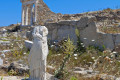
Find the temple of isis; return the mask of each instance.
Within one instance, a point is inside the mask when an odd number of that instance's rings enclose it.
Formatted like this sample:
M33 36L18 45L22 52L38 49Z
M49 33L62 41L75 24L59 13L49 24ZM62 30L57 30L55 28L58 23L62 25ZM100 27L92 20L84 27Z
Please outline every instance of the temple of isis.
M45 22L53 22L57 21L57 16L58 18L57 14L56 14L51 11L50 10L47 5L42 1L44 0L21 0L22 6L22 26L38 25L44 25Z
M49 33L48 34L48 39L52 42L56 41L58 42L64 39L67 39L69 34L69 36L73 41L77 41L77 38L75 33L76 27L76 25L80 32L80 37L82 42L87 46L92 45L96 45L102 47L103 45L107 48L113 50L119 43L120 45L120 34L115 33L117 34L111 33L113 34L107 33L105 33L98 30L99 27L102 26L109 26L110 23L111 25L114 23L109 22L105 23L103 23L107 21L105 20L117 20L119 16L120 15L116 13L118 12L114 12L114 14L109 13L111 12L106 13L106 11L101 11L85 13L77 14L58 14L51 11L48 7L43 1L44 0L21 0L22 6L22 22L21 31L24 31L22 32L29 40L33 40L32 35L32 29L33 27L39 25L48 27L47 28ZM106 17L106 15L111 15L108 17ZM106 14L105 16L100 14ZM87 38L87 40L83 39L86 38ZM95 40L95 42L91 41L94 40ZM26 26L28 27L23 27ZM117 15L114 15L115 14Z

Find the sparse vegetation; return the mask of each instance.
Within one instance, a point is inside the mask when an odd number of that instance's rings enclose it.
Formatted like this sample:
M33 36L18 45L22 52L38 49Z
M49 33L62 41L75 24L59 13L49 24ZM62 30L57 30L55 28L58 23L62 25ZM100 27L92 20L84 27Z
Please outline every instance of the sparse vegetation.
M120 53L116 51L111 51L107 49L106 49L104 45L103 46L102 48L93 45L87 46L81 41L80 37L80 33L77 27L76 26L75 33L77 37L76 45L72 43L74 43L68 36L68 39L61 40L61 42L53 42L53 44L48 43L49 45L49 54L47 60L48 63L47 64L55 68L51 70L49 69L47 69L48 72L54 75L55 75L55 77L60 79L61 80L103 80L101 77L101 75L105 74L107 75L111 75L116 77L120 77ZM3 62L7 65L13 62L20 62L20 64L24 64L28 65L27 58L29 54L29 52L25 47L24 40L26 40L26 38L23 38L19 35L14 36L12 32L18 31L19 34L20 25L15 25L14 28L8 30L7 35L7 37L0 37L0 40L5 42L6 41L10 41L10 44L4 45L0 44L0 50L10 50L6 55L4 52L0 52L0 57L5 61ZM99 27L98 25L99 31L106 33L111 33L111 34L115 33L120 33L119 23L120 21L113 15L114 11L111 9L109 8L102 11L95 13L88 13L90 12L84 13L87 15L85 16L92 15L96 15L100 17L101 18L100 21L104 22ZM5 74L11 76L20 76L18 72L12 69L11 70L7 72L7 69ZM83 71L79 69L76 70L75 68L77 67L78 68L84 68L84 70L92 70L89 74L93 75L89 77L87 75L88 73L83 74L79 72L79 71ZM80 15L81 14L75 14L77 15L72 15L72 17L74 20L76 16L78 20ZM70 14L63 17L67 19L66 20L71 18ZM30 74L26 73L21 76L23 76L26 78L30 76L28 75ZM5 73L1 70L0 69L0 74L2 75ZM110 80L109 76L108 78L105 78L105 80ZM114 20L115 21L110 20L109 19L113 18ZM92 72L95 73L96 71L96 74L92 74ZM97 19L96 22L98 21L99 22L99 19ZM1 80L3 80L3 77L1 77ZM4 55L1 55L1 54L3 54L4 53ZM109 13L110 15L107 14ZM102 18L104 17L105 19ZM109 26L110 24L110 28Z
M90 46L88 47L87 47L83 53L83 54L80 55L75 53L74 51L69 52L69 51L67 50L71 50L71 49L66 50L70 53L74 54L72 55L71 55L67 61L65 61L66 57L65 57L66 55L62 52L60 50L55 53L56 49L55 51L55 48L53 48L54 50L50 51L50 53L48 57L49 66L50 65L51 65L55 67L56 67L57 71L62 71L63 71L63 66L61 64L62 61L66 66L64 67L64 72L63 72L60 74L57 74L57 77L61 78L61 80L101 80L101 79L100 75L103 74L118 76L119 76L120 72L119 65L120 67L119 59L120 61L120 56L118 55L114 55L119 53L115 52L111 52L110 50L103 50L105 49L104 45L102 50L98 47ZM86 78L79 74L77 76L72 70L76 67L92 68L95 71L99 71L98 75L95 76L90 78ZM73 50L74 50L78 47L76 47ZM52 51L53 51L54 54L52 54ZM64 75L65 76L60 76L62 75L61 74ZM63 45L67 45L69 44L65 44ZM67 49L67 47L64 48ZM70 77L73 76L75 77ZM59 67L60 65L60 69ZM62 70L61 69L62 66ZM60 72L56 72L58 73ZM108 79L107 77L106 79Z
M116 26L110 27L103 27L105 26L101 27L98 29L102 32L107 33L112 33L110 34L117 33L115 34L120 33L120 27L114 27Z
M64 69L65 65L66 67L66 62L68 61L71 56L72 54L73 56L74 48L75 48L72 41L71 41L69 37L68 36L68 40L63 42L62 48L63 50L63 54L64 52L65 56L61 65L55 75L55 77L60 78L61 78L65 75L63 74L67 74L66 73Z

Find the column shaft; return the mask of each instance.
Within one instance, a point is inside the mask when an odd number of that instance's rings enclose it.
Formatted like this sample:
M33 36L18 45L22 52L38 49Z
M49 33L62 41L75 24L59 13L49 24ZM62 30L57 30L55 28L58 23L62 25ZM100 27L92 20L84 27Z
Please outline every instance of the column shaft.
M24 25L25 18L25 14L24 7L22 7L22 25Z
M26 5L26 14L25 18L26 16L25 25L28 25L28 7Z

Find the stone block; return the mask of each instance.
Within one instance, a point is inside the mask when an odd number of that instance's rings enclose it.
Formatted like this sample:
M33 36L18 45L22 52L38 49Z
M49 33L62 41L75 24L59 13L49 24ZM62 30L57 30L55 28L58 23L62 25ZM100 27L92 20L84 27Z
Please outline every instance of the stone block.
M25 40L25 46L29 51L32 47L33 43L32 41Z

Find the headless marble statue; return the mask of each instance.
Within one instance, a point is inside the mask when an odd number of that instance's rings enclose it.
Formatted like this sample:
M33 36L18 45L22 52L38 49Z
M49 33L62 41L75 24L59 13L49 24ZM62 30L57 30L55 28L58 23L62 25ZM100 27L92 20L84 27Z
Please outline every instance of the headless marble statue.
M48 32L47 28L44 26L39 26L35 27L33 32L34 42L32 48L31 48L28 60L30 68L30 80L46 80L46 63L48 52L47 38Z

